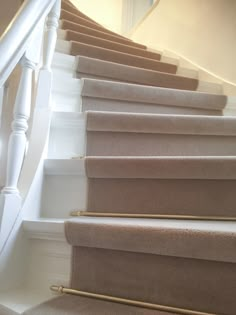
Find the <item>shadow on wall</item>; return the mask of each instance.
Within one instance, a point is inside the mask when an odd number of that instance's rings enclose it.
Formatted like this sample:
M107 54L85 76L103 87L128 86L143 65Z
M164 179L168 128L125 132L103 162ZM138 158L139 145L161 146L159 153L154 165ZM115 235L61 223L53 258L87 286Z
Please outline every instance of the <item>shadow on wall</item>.
M223 79L234 84L236 83L236 69L234 62L236 51L236 21L235 17L236 7L236 0L161 0L158 4L145 19L132 32L132 39L136 41L158 49L164 49L172 51L190 60L195 64L205 69Z
M7 27L14 16L16 12L17 12L23 1L21 0L10 0L6 1L1 1L0 20L0 36L2 35L6 28Z
M85 0L70 0L73 5L74 5L81 11L97 22L101 24L105 27L117 33L121 33L122 10L122 6L123 0Z

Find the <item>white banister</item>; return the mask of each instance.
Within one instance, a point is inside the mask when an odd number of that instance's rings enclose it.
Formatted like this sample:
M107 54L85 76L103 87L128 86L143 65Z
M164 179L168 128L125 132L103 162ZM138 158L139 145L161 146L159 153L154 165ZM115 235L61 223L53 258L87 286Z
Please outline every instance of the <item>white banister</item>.
M46 24L46 32L44 42L44 46L43 63L42 67L39 72L37 90L36 95L36 99L35 108L47 108L50 104L50 98L52 86L52 74L51 70L52 60L56 45L57 35L57 29L59 25L60 12L61 8L61 0L57 0L48 16Z
M14 107L14 118L12 124L12 132L9 140L8 149L6 180L5 186L1 192L3 194L18 194L18 190L17 186L24 159L27 143L26 133L28 129L28 120L30 116L33 85L32 81L34 69L40 58L39 53L41 49L41 39L40 35L44 27L44 21L47 16L46 25L47 27L45 37L45 42L43 56L43 66L39 73L36 97L36 106L41 107L43 102L44 106L48 106L50 101L51 85L52 78L50 69L55 48L57 36L57 29L60 15L61 1L45 0L26 0L8 28L0 40L0 54L5 48L0 65L0 88L17 63L23 51L23 56L21 60L22 72Z
M0 54L1 58L0 67L0 89L2 88L10 75L19 62L22 68L20 80L15 100L12 127L12 131L9 139L7 160L6 179L5 185L0 195L0 253L4 247L20 210L22 206L22 196L19 191L18 186L19 179L22 179L22 167L25 175L27 172L27 183L29 184L40 161L47 135L47 130L43 134L43 138L40 143L40 150L37 151L37 156L32 152L33 148L29 148L31 153L29 158L25 159L25 155L28 141L27 137L28 123L30 116L31 109L35 106L42 117L50 117L49 112L52 78L51 66L57 38L57 30L60 14L61 0L25 0L20 10L16 15L3 35L0 39ZM43 53L43 63L39 73L37 82L34 81L35 77L35 69L40 60L40 53ZM30 171L25 172L25 160L30 161L28 160L34 156ZM42 38L45 34L44 51L42 51ZM32 128L35 136L34 119ZM44 28L46 20L46 31L44 35ZM50 121L48 119L48 131ZM25 189L27 185L23 185Z
M0 88L0 126L1 128L1 124L2 112L3 103L4 91L4 86L3 86L1 87ZM1 153L1 149L0 147L0 151ZM1 147L1 143L0 145Z
M9 76L25 52L30 42L30 40L33 35L34 31L39 23L46 18L54 4L56 0L25 0L19 11L14 18L0 39L0 54L1 58L0 67L0 86L2 86Z
M22 71L14 107L14 118L12 124L12 132L9 139L8 148L6 179L5 186L1 192L2 195L18 195L19 192L17 186L25 155L27 144L27 138L26 133L28 129L28 120L30 116L33 86L33 72L40 58L39 53L41 50L41 35L43 32L44 22L47 17L46 26L45 42L43 56L43 66L39 73L35 104L38 107L42 106L41 100L45 106L48 106L50 101L52 75L50 70L56 43L61 4L61 0L26 0L3 35L0 40L0 52L1 56L0 73L0 88L4 83L21 58L21 62Z
M52 84L52 76L51 67L53 56L55 49L57 37L57 29L59 25L59 21L61 5L61 0L57 0L48 16L46 24L46 32L44 42L44 46L43 63L42 67L39 72L37 89L36 96L36 101L35 108L44 108L50 106L50 99Z
M50 70L55 49L57 37L57 30L59 23L60 12L61 6L61 0L57 0L48 16L46 24L47 29L46 30L44 47L43 69L45 69Z
M19 192L17 186L25 155L27 143L26 133L28 129L28 120L30 116L33 86L32 79L33 72L39 60L39 56L38 52L40 51L41 41L39 28L43 29L42 19L40 19L38 24L30 38L28 45L24 55L21 60L22 72L14 107L14 118L12 124L12 132L9 140L8 149L6 180L5 186L1 192L3 194L18 194ZM52 75L50 70L56 43L57 35L57 30L60 14L61 1L57 0L52 7L47 19L46 24L45 45L43 55L43 66L39 73L37 90L36 95L36 107L48 106L50 101ZM43 3L47 3L44 0Z
M9 142L8 147L8 158L7 165L6 184L2 192L6 194L14 194L18 193L17 185L25 153L27 140L26 136L26 132L28 128L28 120L30 116L31 103L32 95L32 73L35 67L35 63L29 60L25 57L23 57L21 62L22 68L22 72L15 103L14 110L14 119L12 125L12 131Z

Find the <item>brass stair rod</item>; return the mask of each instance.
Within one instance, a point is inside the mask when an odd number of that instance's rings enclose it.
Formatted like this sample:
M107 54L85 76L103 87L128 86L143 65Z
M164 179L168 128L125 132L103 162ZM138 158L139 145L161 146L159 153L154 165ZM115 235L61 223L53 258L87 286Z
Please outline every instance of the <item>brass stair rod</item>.
M236 217L232 217L214 216L203 216L183 215L168 215L162 214L164 215L156 214L138 214L118 213L101 213L97 212L81 211L71 211L71 216L77 217L81 216L96 217L101 217L130 218L143 218L164 219L172 219L193 220L200 220L205 221L203 220L212 221L236 221Z
M56 286L54 285L50 287L51 291L63 294L68 294L80 296L90 298L106 301L111 302L128 305L131 306L140 307L153 310L157 310L167 312L172 312L176 313L180 315L217 315L217 314L201 312L187 309L179 308L168 306L149 303L140 301L127 299L116 297L105 295L98 294L82 291L77 290L63 287L64 286Z

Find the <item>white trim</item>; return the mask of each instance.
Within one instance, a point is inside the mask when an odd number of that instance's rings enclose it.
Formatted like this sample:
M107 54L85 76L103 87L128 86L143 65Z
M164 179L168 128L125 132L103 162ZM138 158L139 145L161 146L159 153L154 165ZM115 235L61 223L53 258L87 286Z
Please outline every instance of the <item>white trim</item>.
M3 103L4 95L4 91L5 89L3 85L1 88L0 86L0 126L1 128L1 123L2 113ZM0 153L1 151L1 146L0 148Z
M23 229L29 240L30 239L52 240L55 241L64 241L66 242L64 231L64 220L60 219L55 219L51 220L47 219L42 219L38 220L27 220L23 221Z
M134 4L134 0L123 0L122 9L122 34L124 34L126 33L132 28L133 24L133 20Z
M153 4L143 17L136 25L134 25L132 29L131 28L127 34L126 32L126 36L131 37L136 30L145 20L152 12L156 7L159 4L160 0L155 0L155 2ZM126 0L122 0L124 1Z
M56 45L56 52L64 53L65 54L70 54L71 48L72 43L69 41L64 40L60 39L58 39Z
M44 168L46 176L47 175L75 175L82 176L82 177L86 176L85 169L85 162L84 158L79 158L77 159L49 159L45 160Z

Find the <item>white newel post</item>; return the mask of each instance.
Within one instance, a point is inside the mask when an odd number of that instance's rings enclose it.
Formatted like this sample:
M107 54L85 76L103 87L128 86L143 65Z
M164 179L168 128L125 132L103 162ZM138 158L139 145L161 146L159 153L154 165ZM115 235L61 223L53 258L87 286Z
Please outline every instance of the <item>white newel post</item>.
M21 77L16 98L14 109L14 118L12 124L12 132L10 136L8 147L7 174L6 172L6 184L2 192L4 194L18 194L17 185L20 173L24 158L27 143L26 132L28 128L28 120L30 116L31 103L32 97L32 74L35 67L35 63L31 61L24 56L21 61L22 71Z

